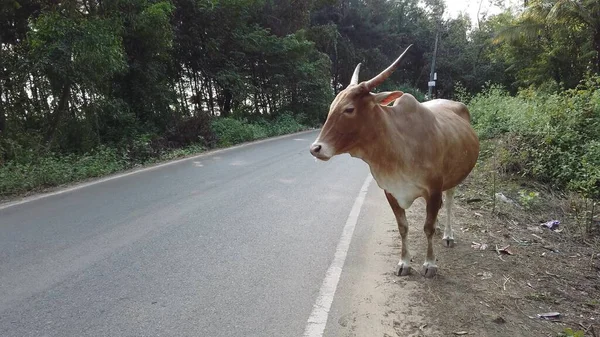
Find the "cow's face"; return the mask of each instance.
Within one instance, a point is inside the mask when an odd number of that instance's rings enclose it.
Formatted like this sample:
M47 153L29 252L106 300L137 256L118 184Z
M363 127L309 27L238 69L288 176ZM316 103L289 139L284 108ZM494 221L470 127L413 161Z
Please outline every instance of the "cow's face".
M318 137L310 147L311 154L321 160L326 161L337 154L351 153L363 142L370 140L380 127L382 109L377 109L377 105L386 105L403 94L399 91L374 94L369 92L368 85L364 82L359 84L352 84L338 94L331 104L327 119Z

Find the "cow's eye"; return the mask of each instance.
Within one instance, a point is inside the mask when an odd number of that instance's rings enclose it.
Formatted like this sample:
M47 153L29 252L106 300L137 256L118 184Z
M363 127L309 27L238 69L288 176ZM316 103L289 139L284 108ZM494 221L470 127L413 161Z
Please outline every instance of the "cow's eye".
M349 114L354 112L354 107L349 107L345 109L344 112L344 113L348 113Z

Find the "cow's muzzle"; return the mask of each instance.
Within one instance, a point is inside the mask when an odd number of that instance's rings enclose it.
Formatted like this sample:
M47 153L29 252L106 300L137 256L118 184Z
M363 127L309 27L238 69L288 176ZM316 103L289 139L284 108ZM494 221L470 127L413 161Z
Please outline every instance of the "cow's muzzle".
M332 157L326 154L322 145L322 144L317 143L313 143L310 147L310 153L315 157L318 159L325 161L329 160Z

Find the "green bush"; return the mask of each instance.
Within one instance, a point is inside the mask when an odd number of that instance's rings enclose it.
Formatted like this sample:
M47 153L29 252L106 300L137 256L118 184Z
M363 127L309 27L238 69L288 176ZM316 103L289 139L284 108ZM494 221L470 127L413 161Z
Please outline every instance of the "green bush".
M243 123L242 121L231 118L218 118L213 120L211 126L218 140L218 145L223 146L229 146L254 139L254 134L252 128L250 128L248 124Z
M582 193L585 197L600 198L600 77L596 76L586 80L574 89L556 93L537 92L531 89L521 90L517 96L510 96L498 86L491 86L470 100L469 105L475 129L482 140L494 138L501 140L498 151L501 165L507 170L551 184L559 188L566 188Z
M282 113L276 117L273 122L268 122L264 119L251 122L247 122L247 120L240 120L232 118L217 118L212 121L211 127L218 141L218 146L229 146L240 143L264 138L297 132L307 128L298 122L290 113Z
M128 167L128 163L124 156L120 155L116 149L103 147L99 147L98 149L80 156L74 155L66 155L60 156L55 154L51 154L38 158L34 161L27 163L12 161L0 166L0 195L9 195L39 188L55 186L92 177L96 177L112 173L124 169Z
M277 117L273 125L273 129L272 136L297 132L306 128L298 122L290 113L283 113Z
M400 84L396 82L390 81L386 81L378 87L377 92L392 91L401 91L405 93L409 93L415 97L419 102L423 102L426 100L425 93L421 92L418 88L413 87L407 84Z

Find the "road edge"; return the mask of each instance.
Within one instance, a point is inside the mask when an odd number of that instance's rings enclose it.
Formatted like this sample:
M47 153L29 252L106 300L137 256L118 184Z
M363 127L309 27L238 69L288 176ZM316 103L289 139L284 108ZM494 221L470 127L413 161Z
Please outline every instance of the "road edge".
M241 143L228 147L214 149L176 159L158 162L149 165L117 172L107 175L86 180L63 185L56 186L40 192L34 192L33 194L19 197L10 198L0 202L0 210L2 210L34 201L74 191L95 185L133 175L140 173L145 172L191 160L250 146L305 134L319 130L315 128L310 129L298 132Z
M313 310L308 318L303 337L322 337L326 327L329 316L329 314L349 249L357 222L360 214L370 185L373 180L373 176L369 173L364 182L357 196L347 219L341 236L335 251L334 258L329 267L324 278L317 298L313 306Z

